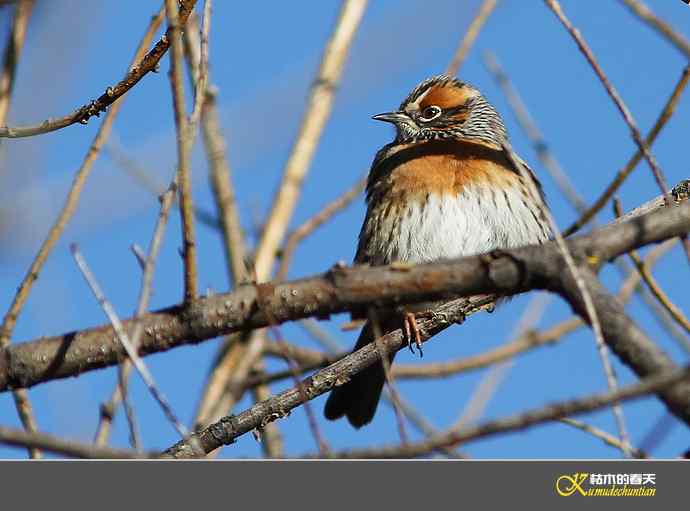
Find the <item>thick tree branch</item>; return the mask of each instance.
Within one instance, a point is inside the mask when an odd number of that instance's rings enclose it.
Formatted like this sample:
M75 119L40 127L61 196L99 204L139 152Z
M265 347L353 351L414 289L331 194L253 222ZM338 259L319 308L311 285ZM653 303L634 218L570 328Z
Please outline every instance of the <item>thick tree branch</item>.
M268 316L277 324L310 316L324 318L336 313L357 310L370 305L385 306L493 293L513 294L539 288L559 291L563 276L561 258L554 242L541 245L407 268L388 267L336 267L322 275L279 284L243 285L234 292L198 299L187 307L176 306L143 315L141 319L144 329L140 350L141 355L164 351L180 345L195 343L230 333L269 326ZM116 364L125 355L110 326L103 326L9 346L0 351L0 391L31 386L54 379L77 375L82 372ZM624 222L620 221L586 235L568 241L569 247L579 265L586 261L596 269L605 262L632 249L690 232L690 204L664 206L664 198L659 198L640 208L648 213ZM133 326L126 320L125 329Z
M596 305L598 315L607 346L641 378L673 371L677 369L676 364L626 315L622 303L606 291L593 273L584 269L582 275ZM686 381L675 385L667 387L660 391L659 395L674 414L690 425L690 382ZM582 299L574 286L564 285L564 296L582 318L586 318L586 313Z
M221 446L233 443L236 438L280 418L286 417L290 411L301 404L305 395L310 399L329 391L333 387L345 383L355 374L379 360L380 355L404 348L405 337L401 330L397 330L362 348L302 381L299 388L294 387L255 405L236 416L223 417L220 421L202 430L192 437L205 452L209 452ZM421 454L442 446L456 445L461 441L514 429L521 429L531 425L598 408L656 390L672 412L690 424L690 382L687 369L679 369L655 347L651 356L658 358L657 372L652 371L643 381L629 387L590 398L551 405L537 411L490 423L486 426L471 427L430 440L431 444L424 443L418 454L405 452L400 456L407 457ZM604 308L602 301L612 301L612 298L593 286L592 297L598 307L603 307L600 317L605 335L613 332L615 344L609 346L619 355L628 350L633 359L624 362L644 365L648 355L644 350L651 342L632 327L620 327L621 323L633 323L622 311L613 311L617 307ZM424 341L455 321L462 320L462 298L439 308L433 318L419 324ZM189 443L179 442L166 451L165 455L180 458L194 457L196 452ZM578 310L584 310L577 287L571 282L570 293L576 297ZM630 347L620 347L627 340L622 337L623 332L631 334ZM612 319L612 313L618 316Z
M583 326L584 322L576 315L541 331L528 331L508 343L488 351L471 356L439 362L432 362L424 364L414 364L396 363L392 368L392 374L397 379L421 379L444 378L468 371L484 368L514 357L520 354L542 346L553 345L561 341L569 334ZM264 347L264 354L283 359L287 355L291 359L299 363L302 374L324 367L348 355L348 352L340 352L338 348L330 353L291 344L281 348L275 343L267 342ZM263 373L250 376L245 383L247 388L264 383L270 383L291 377L291 371L283 370L267 374ZM622 284L617 296L624 305L628 302L641 278L639 272L632 271ZM675 240L668 240L657 246L646 255L643 264L650 270L660 257L675 246Z

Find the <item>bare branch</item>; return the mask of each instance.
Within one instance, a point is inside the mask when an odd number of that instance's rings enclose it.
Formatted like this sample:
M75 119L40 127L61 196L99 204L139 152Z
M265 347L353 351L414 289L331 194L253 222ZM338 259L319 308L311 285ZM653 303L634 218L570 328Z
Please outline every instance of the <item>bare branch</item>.
M483 377L468 400L460 416L452 427L459 428L466 424L476 422L484 412L488 403L515 362L514 357L508 357L490 368ZM519 336L523 336L526 332L533 330L544 314L551 296L543 294L534 294L518 321L515 330Z
M148 309L156 261L166 228L170 210L175 199L176 189L176 177L161 198L161 207L148 253L144 259L142 280L138 303L134 318L140 318ZM114 390L109 401L101 407L102 412L95 437L96 445L105 445L110 431L113 415L119 403L125 400L127 393L127 383L132 364L128 357L121 364L119 370L119 383ZM143 330L143 325L137 321L131 339L133 349L138 350Z
M554 241L537 247L526 247L459 259L454 261L414 266L403 271L395 267L337 267L322 275L284 283L262 285L262 310L269 310L277 323L308 317L325 317L331 314L371 306L393 306L405 303L415 303L481 294L512 294L538 288L557 289L563 276L562 263ZM112 328L105 326L10 346L0 352L0 390L29 386L117 363L125 354L114 337ZM147 354L236 332L265 327L268 323L265 313L257 308L258 286L244 285L232 293L215 295L200 299L186 307L176 306L141 316L144 331L140 353ZM566 241L575 260L596 269L605 262L638 247L677 236L690 230L690 203L665 206L663 197L649 202L655 206L651 211L647 205L640 208L647 213ZM654 347L647 361L637 353L631 358L639 358L643 367L648 361L654 366L658 361L658 349Z
M70 114L56 119L48 119L36 125L16 127L0 127L0 138L17 138L28 137L47 133L67 127L77 123L85 124L94 116L98 116L112 105L132 88L148 73L156 70L160 60L170 47L170 35L169 30L147 54L142 53L135 61L126 76L114 86L109 86L99 98L80 107ZM194 7L196 0L180 0L180 23L184 24ZM146 46L150 46L150 39Z
M6 120L15 79L17 64L18 66L26 35L26 31L35 0L19 0L15 9L15 14L7 42L5 48L1 74L0 75L0 125L4 125Z
M437 437L405 446L396 446L336 452L331 453L331 457L356 459L371 458L411 458L423 456L442 446L454 446L502 433L523 430L535 425L547 423L568 416L581 414L606 407L616 403L641 397L653 392L657 392L679 382L687 381L690 376L690 368L685 368L647 378L637 383L622 388L614 392L608 392L548 405L544 407L508 417L465 428L459 431L451 431ZM179 451L172 447L165 453L172 456L185 455L184 451Z
M64 205L41 246L26 275L20 284L0 327L0 348L8 347L20 312L29 296L31 290L55 244L61 236L76 209L82 190L100 150L110 134L113 122L123 102L118 102L109 110L76 175ZM24 425L31 431L36 430L27 395L24 391L19 390L13 393L19 415ZM138 62L149 45L162 20L162 16L156 16L151 21L133 59L133 63Z
M188 436L187 428L178 420L169 403L155 384L153 377L144 363L137 353L113 307L108 301L76 245L72 244L70 248L75 260L89 287L111 323L120 343L121 343L129 358L154 398L158 403L168 419L183 439Z
M520 95L512 84L508 75L502 68L493 52L485 51L482 55L485 66L502 90L519 124L532 144L539 159L558 187L563 195L579 214L586 209L586 204L575 188L566 173L552 153L544 136L530 114Z
M332 34L326 45L298 135L284 169L283 176L259 240L254 259L255 281L260 282L269 280L278 249L297 202L303 181L331 110L336 89L350 46L363 15L367 4L367 0L345 0ZM230 346L226 356L234 360L239 351L244 351L247 345L252 346L240 360L242 366L248 372L238 373L234 372L231 378L233 382L241 382L246 378L252 366L246 363L247 357L263 351L264 336L251 335L248 342L245 335L240 342ZM224 388L228 378L221 372L214 371L211 378L217 388ZM223 396L223 406L233 406L236 396L226 392ZM205 406L209 401L206 394L201 402Z
M584 324L578 317L572 317L540 332L528 331L507 344L481 354L449 361L423 364L396 364L391 370L396 379L421 379L442 378L490 366L535 348L555 344ZM302 364L300 371L304 372L324 367L346 356L347 352L334 352L330 355L300 347L289 345L289 356ZM641 279L639 272L632 271L621 287L617 297L626 304ZM650 251L643 263L651 268L661 256L669 251L675 245L675 240L668 240ZM246 383L248 388L261 383L269 383L290 377L289 371L280 371L270 374L251 377ZM282 356L283 351L273 344L267 343L263 352L272 356ZM310 320L301 320L305 323Z
M226 145L222 133L216 101L217 97L215 88L210 81L210 76L207 76L206 97L201 110L202 133L209 167L209 177L220 221L225 256L231 283L238 284L246 280L247 270L245 261L246 253L244 239L232 181ZM200 71L205 67L208 75L207 65L202 66L201 48L204 37L199 35L197 17L192 15L188 22L188 29L184 33L185 50L189 68L194 84L198 84ZM210 23L203 30L208 30Z
M682 53L690 60L690 42L680 33L676 31L667 23L657 16L640 0L621 0L638 18L651 27L670 42Z
M486 425L466 429L413 445L412 452L403 446L401 456L408 457L429 451L444 446L456 445L462 441L510 430L517 429L598 408L657 390L659 396L676 416L690 423L687 404L690 397L690 368L680 369L651 341L639 329L625 313L622 306L616 299L605 293L594 277L584 269L581 273L599 312L605 337L616 354L645 380L626 388L582 400L576 400L549 406L543 409ZM193 436L205 453L233 442L236 438L268 422L286 416L294 407L301 405L305 392L311 399L330 390L339 382L345 381L365 367L379 362L381 345L386 353L403 348L405 341L405 335L399 330L382 337L378 346L371 343L301 382L303 390L294 387L235 416L228 416ZM456 301L438 308L436 317L425 321L420 325L423 338L427 339L442 328L437 322L441 316L446 324L460 319ZM583 316L587 314L579 288L574 282L571 273L564 276L564 291L574 308ZM183 441L165 451L167 455L175 457L195 456L195 451Z
M650 270L635 250L631 250L628 254L644 281L648 286L652 294L667 311L672 318L687 332L690 333L690 321L684 315L680 309L673 303L665 292L661 288L654 278ZM619 200L614 197L614 212L617 217L622 217L622 208ZM690 346L685 347L690 349Z
M321 210L303 223L289 235L281 254L281 262L275 280L280 281L285 280L291 260L295 250L300 242L325 223L332 218L335 214L344 209L356 198L362 193L366 185L366 177L358 181L350 188L333 201L329 203Z
M539 158L565 197L581 215L583 219L591 220L597 226L596 218L591 217L598 205L602 205L606 202L597 203L589 212L586 204L551 151L545 139L514 86L494 55L490 52L484 52L485 65L503 91L519 123L532 143ZM645 287L639 285L636 290L658 320L681 345L685 346L688 342L685 336L678 329L668 314L651 295ZM660 120L668 118L668 110L670 106L674 106L676 101L688 75L685 71L671 99L662 112ZM614 263L622 275L628 274L629 269L624 260L618 260ZM658 120L657 125L647 138L647 142L651 143L650 137L657 135L660 125ZM639 150L631 162L636 162L641 156ZM625 171L631 171L634 167L629 163Z
M34 448L78 458L97 459L119 459L150 458L158 455L154 453L147 454L134 451L104 447L67 440L43 433L33 432L28 432L0 426L0 443L17 446Z
M618 171L613 181L608 185L606 189L588 210L575 222L564 231L564 236L568 236L576 232L593 219L596 215L614 195L625 180L638 164L642 157L642 153L639 148L636 152L624 167L624 168ZM665 105L647 136L645 142L648 147L651 147L660 132L675 111L681 96L690 78L690 65L683 70L680 78Z
M664 194L668 193L670 189L662 172L655 158L650 151L648 146L643 139L635 121L631 113L623 101L618 92L613 86L599 65L594 55L579 31L572 25L563 12L558 0L544 0L570 34L600 80L630 129L633 138L643 156L648 163L661 192Z
M170 78L173 95L173 102L175 122L177 134L178 181L181 205L180 209L183 243L184 275L184 300L186 304L198 296L198 275L196 257L196 247L191 182L190 158L194 132L194 124L185 117L185 106L183 76L183 50L181 37L182 33L180 23L185 23L178 11L178 0L165 0L166 12L169 26L168 33L172 48ZM195 103L195 108L198 114L201 103ZM199 98L203 98L204 94L199 94Z
M367 0L344 0L336 26L324 51L319 70L314 82L300 130L285 167L282 179L266 222L256 251L255 270L258 283L269 279L276 253L292 215L301 190L301 186L307 172L321 135L330 114L336 90L350 46L363 15L367 4Z
M550 211L544 202L543 197L537 189L536 184L518 158L513 152L508 141L503 141L503 148L509 157L513 165L531 190L531 195L539 201L538 203L542 221L549 226L561 253L565 264L573 279L583 303L588 321L592 328L597 348L604 370L608 386L610 391L615 391L617 387L617 380L612 366L609 359L609 353L605 341L597 310L588 288L579 268L577 267L565 241ZM628 435L621 407L615 403L612 408L621 439L624 445L629 445Z
M602 430L584 422L575 419L567 418L562 418L558 420L563 423L585 432L601 440L608 445L621 450L626 455L626 450L630 452L634 458L643 459L648 458L647 454L643 451L637 448L631 447L626 448L626 446L617 438Z
M449 76L455 76L459 70L481 29L496 6L498 0L484 0L476 15L470 24L452 58L446 69L445 74Z
M268 400L256 404L249 410L237 416L224 417L217 422L197 433L193 437L205 452L209 452L224 444L229 444L237 437L287 415L292 409L302 404L304 399L311 399L328 391L338 382L342 382L374 363L380 363L381 348L384 354L404 348L407 342L405 334L401 328L382 336L377 343L371 343L306 379L301 381L300 385L287 390ZM454 323L462 321L467 313L476 309L478 305L470 299L458 299L438 307L436 316L418 322L422 339L425 341ZM194 455L194 449L190 449L184 441L169 450L168 454L185 457Z

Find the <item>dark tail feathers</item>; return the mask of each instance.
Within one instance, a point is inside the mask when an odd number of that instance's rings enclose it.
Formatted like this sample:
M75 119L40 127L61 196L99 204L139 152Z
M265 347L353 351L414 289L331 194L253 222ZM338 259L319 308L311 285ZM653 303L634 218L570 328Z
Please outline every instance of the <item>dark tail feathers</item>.
M352 377L350 381L333 389L325 405L324 414L328 420L335 420L346 416L350 424L356 428L360 428L370 422L374 417L385 381L385 374L381 363L377 362ZM358 349L373 341L373 333L369 323L367 322L361 332L353 351ZM393 361L394 354L391 354L389 361Z

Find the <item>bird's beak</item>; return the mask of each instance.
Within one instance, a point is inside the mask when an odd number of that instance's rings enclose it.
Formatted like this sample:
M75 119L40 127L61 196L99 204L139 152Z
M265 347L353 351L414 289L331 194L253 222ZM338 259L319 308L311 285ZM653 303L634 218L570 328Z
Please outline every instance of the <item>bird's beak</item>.
M388 113L383 113L372 116L372 119L397 124L397 123L409 121L410 119L408 115L402 112L386 112Z

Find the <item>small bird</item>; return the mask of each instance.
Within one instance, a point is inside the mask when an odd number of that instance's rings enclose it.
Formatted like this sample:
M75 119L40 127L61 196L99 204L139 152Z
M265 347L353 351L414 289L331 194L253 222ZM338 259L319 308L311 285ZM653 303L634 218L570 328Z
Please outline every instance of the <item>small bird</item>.
M396 129L396 138L377 152L369 173L366 191L367 212L359 235L355 263L376 266L399 262L413 264L485 253L493 250L543 243L551 237L551 232L542 212L543 197L534 197L532 189L541 193L541 186L529 167L520 160L536 187L526 182L503 150L507 135L501 116L476 88L450 76L440 75L426 79L416 86L396 111L375 115L372 119L393 123ZM385 379L383 365L378 363L353 376L351 380L333 389L325 405L324 416L332 421L345 416L353 427L359 428L373 420ZM404 326L410 345L412 340L421 345L414 314L434 304L423 304L400 311L385 311L377 315L382 334ZM374 341L374 329L368 321L361 332L354 351Z

